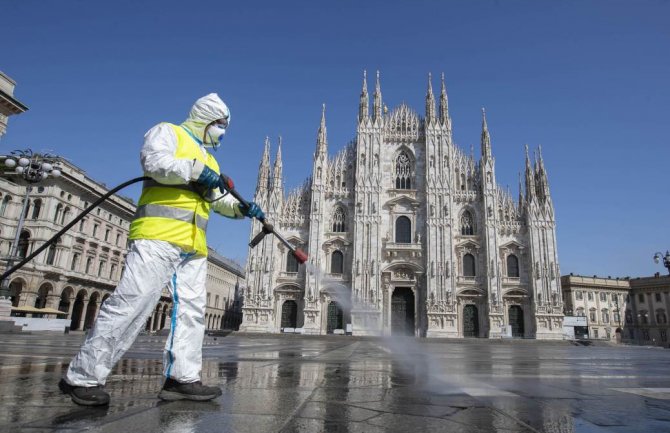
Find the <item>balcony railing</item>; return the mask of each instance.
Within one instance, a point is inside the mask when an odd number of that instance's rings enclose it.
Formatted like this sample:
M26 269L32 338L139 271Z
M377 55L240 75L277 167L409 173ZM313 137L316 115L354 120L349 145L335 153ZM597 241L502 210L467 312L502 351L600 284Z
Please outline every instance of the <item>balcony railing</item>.
M520 277L511 277L504 276L502 279L503 284L510 285L520 285L521 283L521 281Z
M457 277L457 281L458 283L471 284L475 284L477 280L477 277L475 276L468 276L458 275Z
M408 253L414 255L420 255L422 250L422 243L405 243L387 242L385 245L385 249L388 255L396 255L399 253Z

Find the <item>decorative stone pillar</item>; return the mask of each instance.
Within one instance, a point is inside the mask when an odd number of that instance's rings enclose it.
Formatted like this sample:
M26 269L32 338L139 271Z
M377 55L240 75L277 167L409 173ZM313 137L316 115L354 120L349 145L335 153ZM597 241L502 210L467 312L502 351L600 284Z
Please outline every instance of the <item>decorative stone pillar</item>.
M317 335L321 334L320 317L320 304L317 298L309 298L305 299L304 308L304 334L310 334ZM282 312L279 312L280 317Z
M58 306L60 302L60 295L52 294L48 295L47 294L47 299L45 307L48 308L58 309Z
M28 306L33 307L35 303L37 297L37 293L30 291L32 292L23 291L21 294L20 303L19 301L19 306Z
M88 302L89 298L88 296L84 296L82 299L81 315L80 313L78 323L72 324L76 326L72 326L73 329L82 330L85 323L85 318L86 318ZM76 301L76 295L72 303L74 305Z
M76 297L72 297L69 301L68 310L66 318L67 319L71 320L75 301L76 299Z

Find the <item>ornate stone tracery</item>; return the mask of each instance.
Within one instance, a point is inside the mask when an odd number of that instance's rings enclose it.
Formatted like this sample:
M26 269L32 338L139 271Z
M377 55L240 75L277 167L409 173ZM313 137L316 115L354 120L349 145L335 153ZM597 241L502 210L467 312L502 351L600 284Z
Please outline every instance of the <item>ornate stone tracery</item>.
M476 157L474 147L467 151L454 144L444 85L438 102L427 98L426 121L404 103L388 113L381 94L381 81L378 73L373 95L368 95L366 86L361 94L356 137L334 156L329 156L324 110L318 132L311 179L284 198L274 186L282 184L269 176L260 178L256 202L281 204L268 217L274 222L279 222L282 232L304 239L311 269L290 278L277 272L271 257L286 250L275 242L267 242L249 255L248 275L254 288L249 299L263 305L272 287L293 282L305 288L304 306L305 332L322 333L328 309L323 307L324 273L328 282L339 281L350 285L354 306L350 317L356 334L382 334L391 332L393 287L410 288L414 294L414 305L402 307L416 312L415 332L420 335L457 337L464 335L463 305L475 305L479 313L479 336L498 338L509 321L506 308L512 304L521 308L528 320L526 335L557 339L561 301L554 214L541 155L533 163L526 157L526 186L520 188L518 200L513 200L510 191L498 186L488 127L483 119L481 156ZM334 251L343 252L343 273L330 274ZM512 253L518 260L518 276L507 275L506 261ZM464 273L464 257L472 254L474 272ZM406 227L408 220L410 229L397 236L396 229Z
M402 150L395 159L395 172L394 170L395 178L395 189L412 189L414 173L412 161L405 150Z
M385 118L385 127L384 131L386 140L399 142L406 141L414 141L418 140L421 134L421 130L422 122L419 116L409 107L403 103Z

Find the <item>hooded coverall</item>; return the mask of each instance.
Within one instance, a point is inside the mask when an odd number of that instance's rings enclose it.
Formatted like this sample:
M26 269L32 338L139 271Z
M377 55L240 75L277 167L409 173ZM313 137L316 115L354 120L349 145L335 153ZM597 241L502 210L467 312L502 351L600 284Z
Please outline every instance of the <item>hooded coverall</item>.
M130 229L129 238L131 242L126 259L125 270L115 291L102 305L96 321L80 351L69 365L64 381L71 385L88 387L103 385L112 368L130 347L152 313L165 287L169 290L173 303L169 333L164 352L164 375L182 383L199 382L202 362L202 343L205 329L204 318L206 302L207 251L205 233L210 208L210 204L202 198L195 184L205 165L219 173L218 166L201 142L206 126L216 120L229 116L229 110L216 94L211 94L197 100L187 120L181 125L162 123L147 131L141 153L141 161L145 174L154 180L145 183L136 214ZM236 199L229 195L211 203L211 209L224 216L232 218L243 218ZM218 189L209 191L209 199L219 198L221 194Z

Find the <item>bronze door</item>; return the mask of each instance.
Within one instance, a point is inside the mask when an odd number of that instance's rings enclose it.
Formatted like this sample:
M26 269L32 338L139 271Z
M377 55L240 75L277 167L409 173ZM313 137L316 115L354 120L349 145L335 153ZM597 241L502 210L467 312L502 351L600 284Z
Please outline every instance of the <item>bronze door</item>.
M328 306L327 325L327 333L332 333L336 329L343 329L343 311L336 302L330 302Z
M294 300L289 300L284 302L282 309L281 328L293 328L297 327L297 304Z
M415 320L414 319L414 295L410 288L397 288L393 291L391 306L391 330L393 335L414 335Z
M464 337L479 337L478 308L474 305L466 305L463 310L463 333Z
M517 305L509 306L509 323L511 327L513 337L524 337L524 322L523 311L521 307Z

